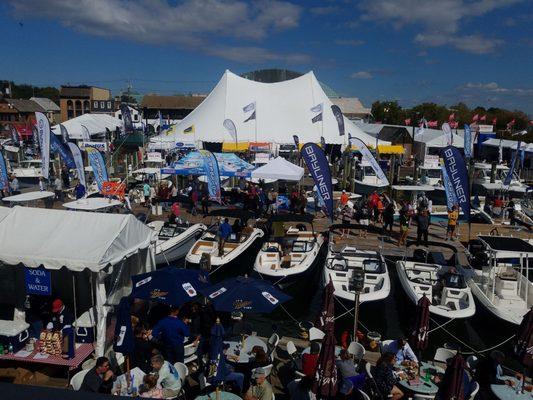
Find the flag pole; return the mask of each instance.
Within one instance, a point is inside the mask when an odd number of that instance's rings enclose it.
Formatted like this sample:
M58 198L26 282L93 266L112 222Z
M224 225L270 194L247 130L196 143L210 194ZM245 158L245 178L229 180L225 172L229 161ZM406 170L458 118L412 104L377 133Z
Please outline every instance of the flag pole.
M255 113L255 137L256 147L257 145L257 121L258 119L257 114L258 116L257 111L257 103L255 103L254 111Z

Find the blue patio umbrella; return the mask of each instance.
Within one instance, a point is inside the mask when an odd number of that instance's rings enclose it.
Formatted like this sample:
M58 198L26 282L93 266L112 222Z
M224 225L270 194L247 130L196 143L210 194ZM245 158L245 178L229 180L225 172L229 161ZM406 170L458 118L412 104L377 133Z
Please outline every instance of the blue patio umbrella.
M216 311L230 312L237 311L259 313L270 313L279 305L291 299L291 297L287 295L270 283L264 280L257 279L246 277L238 277L234 278L230 278L209 287L200 289L200 292L206 296L213 304Z
M173 267L167 267L154 271L134 276L132 278L133 285L131 297L149 300L154 300L166 304L176 306L180 306L186 302L194 300L203 289L210 285L205 272L198 270L192 270Z
M130 298L124 296L119 303L116 319L115 334L113 349L117 352L123 353L125 355L131 355L134 350L134 340L131 319L130 306L131 308Z
M225 361L223 352L224 344L223 339L225 332L223 326L218 319L217 322L211 329L209 356L209 363L208 378L214 383L223 381L225 374Z

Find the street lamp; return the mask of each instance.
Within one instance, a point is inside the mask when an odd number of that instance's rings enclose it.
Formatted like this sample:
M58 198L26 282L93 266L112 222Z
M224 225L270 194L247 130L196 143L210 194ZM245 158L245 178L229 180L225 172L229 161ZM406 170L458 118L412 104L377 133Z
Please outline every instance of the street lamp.
M360 295L364 290L364 281L365 277L363 268L359 267L354 269L351 278L349 282L349 291L353 291L355 293L354 304L354 341L358 341L357 336L358 315L359 309L359 299Z

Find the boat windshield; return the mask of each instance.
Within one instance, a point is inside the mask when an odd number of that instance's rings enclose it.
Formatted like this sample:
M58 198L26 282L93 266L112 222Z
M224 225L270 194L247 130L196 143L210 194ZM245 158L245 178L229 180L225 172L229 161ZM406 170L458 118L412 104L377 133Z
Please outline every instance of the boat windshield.
M452 273L448 273L444 275L445 285L447 288L458 289L462 289L466 288L466 283L465 285L464 277L460 274Z
M364 166L364 176L375 176L376 174L372 167L370 166Z
M294 241L292 245L292 252L308 252L312 250L313 248L313 244L312 242L304 241Z
M375 274L383 273L383 266L380 260L378 259L367 259L363 261L363 263L364 271L370 273L377 273Z

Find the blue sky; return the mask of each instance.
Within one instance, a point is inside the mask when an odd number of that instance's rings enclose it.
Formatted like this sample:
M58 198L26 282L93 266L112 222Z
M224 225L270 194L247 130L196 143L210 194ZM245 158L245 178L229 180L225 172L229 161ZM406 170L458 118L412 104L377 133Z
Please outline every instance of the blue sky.
M111 88L116 94L130 80L138 92L168 94L193 92L208 93L227 68L238 74L260 68L286 68L303 72L313 70L319 79L343 96L358 96L368 107L375 100L397 100L406 107L426 100L449 105L462 100L470 105L494 106L533 112L533 2L529 0L448 0L276 1L263 0L251 2L224 0L8 0L0 4L0 27L3 55L0 59L0 78L39 85L90 84Z

